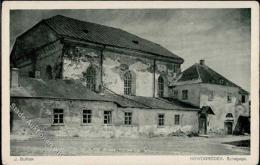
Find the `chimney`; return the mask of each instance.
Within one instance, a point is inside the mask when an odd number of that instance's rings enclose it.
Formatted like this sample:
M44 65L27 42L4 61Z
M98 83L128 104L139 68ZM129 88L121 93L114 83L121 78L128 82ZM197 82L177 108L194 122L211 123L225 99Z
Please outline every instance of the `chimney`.
M200 65L205 65L205 60L203 59L200 60Z
M19 87L19 69L17 68L12 68L11 71L11 88L14 88Z
M102 85L99 85L98 88L98 92L100 95L104 95L104 89Z

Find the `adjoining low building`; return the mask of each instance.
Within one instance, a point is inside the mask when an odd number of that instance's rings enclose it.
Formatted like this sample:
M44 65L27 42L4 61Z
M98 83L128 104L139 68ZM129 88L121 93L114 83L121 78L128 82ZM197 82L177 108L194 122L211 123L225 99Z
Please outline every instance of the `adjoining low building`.
M105 89L103 93L96 93L86 88L80 81L70 80L47 80L24 77L12 78L20 81L12 82L11 95L11 106L16 107L20 113L37 126L43 132L47 135L62 136L76 136L99 137L120 137L118 136L135 137L141 135L147 136L159 134L166 135L179 130L186 132L198 132L198 116L199 108L178 101L170 102L164 99L139 96L122 96L114 93L109 90ZM11 134L26 135L35 134L30 129L27 122L23 121L17 114L11 111ZM12 74L17 76L16 72ZM17 72L18 70L12 71Z
M224 77L206 65L204 60L201 60L199 64L197 63L183 71L181 75L175 84L171 88L171 97L193 105L201 108L202 110L199 116L199 132L203 134L211 133L230 134L250 133L250 111L249 92L245 91L240 87Z
M176 80L181 71L180 67L184 60L158 44L149 41L119 29L82 21L58 15L41 21L17 38L11 54L11 67L19 69L12 69L11 92L11 106L15 105L26 117L39 125L39 128L47 134L58 136L91 136L95 137L132 136L146 134L167 134L180 129L186 132L198 132L198 120L199 108L177 100L168 101L169 93L168 84ZM11 115L11 134L32 134L27 125L13 111Z

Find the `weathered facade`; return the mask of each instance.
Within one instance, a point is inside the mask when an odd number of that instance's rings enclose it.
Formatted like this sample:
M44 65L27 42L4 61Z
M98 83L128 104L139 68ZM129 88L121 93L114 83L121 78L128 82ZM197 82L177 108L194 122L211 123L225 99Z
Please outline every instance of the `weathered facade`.
M33 123L39 126L42 132L48 135L59 136L76 136L99 137L115 137L130 136L134 137L139 136L166 135L179 130L187 132L198 132L198 108L178 102L170 102L166 100L151 97L133 96L128 97L119 95L106 91L101 94L92 91L86 88L80 81L68 80L47 80L19 77L19 84L13 83L11 93L11 106L16 107L20 113ZM28 135L33 134L26 122L22 120L17 113L11 112L11 130L13 134ZM55 110L62 110L62 122L55 123ZM85 122L84 111L90 111L89 121ZM105 112L111 112L110 122L106 123ZM161 120L159 125L159 115L164 115ZM16 69L13 73L15 77L17 71ZM18 79L13 77L13 81ZM126 115L129 115L127 120Z
M58 136L74 136L105 137L132 136L162 134L169 134L178 130L189 132L205 134L213 132L230 134L234 133L249 132L249 93L206 66L203 62L192 66L181 73L181 65L184 60L156 43L151 42L119 29L77 20L59 15L42 21L17 38L11 54L11 67L16 69L12 69L11 92L11 105L16 105L20 112L39 125L46 134ZM15 134L31 134L30 130L17 114L11 112L11 131Z
M49 19L41 21L25 33L17 38L16 42L11 55L12 66L20 69L21 75L46 79L58 78L65 79L80 79L83 83L86 79L86 73L88 68L93 68L95 72L95 85L94 87L96 91L101 90L102 85L120 94L124 94L123 89L123 77L126 72L130 72L133 80L131 83L132 90L131 95L154 97L158 96L158 79L160 75L163 80L163 96L168 98L168 84L171 84L176 77L180 72L180 66L183 62L183 59L175 55L159 45L125 32L121 30L90 23L83 23L80 21L58 15ZM60 26L65 24L69 24L62 28ZM100 32L95 28L99 28Z
M111 102L95 101L83 101L52 99L42 99L30 98L32 99L24 98L13 98L13 101L31 121L33 123L39 127L46 135L59 136L69 136L100 137L134 137L143 136L166 135L179 130L186 132L196 132L199 130L193 125L197 125L197 111L164 110L158 109L128 108L118 108L117 105ZM12 132L13 134L26 135L34 134L25 122L20 119L17 115L13 115ZM53 109L64 109L64 120L62 125L54 125L52 121L53 119ZM91 123L87 124L83 123L83 119L82 111L91 109L92 113ZM104 111L112 111L112 120L111 124L104 124ZM125 125L125 112L129 112L132 113L132 121L131 125ZM165 116L164 126L158 126L158 114L164 114ZM180 124L175 124L173 119L176 114L180 115Z
M199 118L200 126L200 133L208 133L233 134L244 132L249 132L249 122L250 109L249 104L249 93L245 91L235 84L228 80L205 65L204 61L201 61L200 64L195 64L189 68L184 71L176 83L175 87L171 88L171 96L190 104L197 106L201 108L208 108L212 112L208 113L206 110L204 114L200 114L202 118ZM245 121L239 121L241 117L246 117Z
M172 101L167 100L169 93L168 85L173 83L181 72L180 65L184 62L181 58L159 45L118 29L76 20L62 16L56 16L42 21L17 38L11 56L11 67L19 68L20 78L14 77L18 75L18 70L13 70L12 75L11 104L15 104L19 110L32 120L37 123L46 134L61 136L103 136L107 137L120 136L132 136L158 134L167 134L179 130L198 133L198 116L199 108L176 100ZM24 133L31 134L16 114L12 113L12 133Z

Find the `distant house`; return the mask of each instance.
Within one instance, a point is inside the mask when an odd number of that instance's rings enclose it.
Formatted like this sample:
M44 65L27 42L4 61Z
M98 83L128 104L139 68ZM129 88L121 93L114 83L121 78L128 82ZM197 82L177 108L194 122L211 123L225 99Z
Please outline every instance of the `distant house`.
M181 65L184 60L163 47L157 44L134 35L120 29L114 28L57 15L41 21L17 38L10 56L12 69L11 74L11 105L15 105L27 118L39 125L41 130L48 134L59 136L132 136L152 133L156 134L173 132L179 129L185 131L198 132L198 115L201 110L196 106L177 100L169 101L169 84L175 81L181 71ZM16 134L31 134L30 129L15 113L11 112L11 133ZM191 96L188 90L183 97L189 100Z
M172 98L174 98L201 108L199 115L199 132L203 134L209 133L234 134L244 132L250 133L250 120L249 93L240 87L216 72L206 65L204 60L201 60L199 64L197 63L183 71L181 75L177 81L174 86L171 86L170 94Z

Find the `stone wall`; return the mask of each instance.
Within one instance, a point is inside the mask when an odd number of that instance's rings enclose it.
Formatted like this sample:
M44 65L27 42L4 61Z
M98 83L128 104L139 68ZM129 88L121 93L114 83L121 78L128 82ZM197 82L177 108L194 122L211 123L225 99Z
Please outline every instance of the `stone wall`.
M155 74L155 96L158 96L158 80L159 76L162 76L164 80L164 97L169 97L169 90L168 86L173 83L176 79L177 76L180 72L181 71L178 64L171 63L169 62L160 61L156 60L156 64L155 69L156 67ZM176 68L176 64L178 67L178 69Z
M171 96L176 98L184 102L200 107L206 106L210 106L215 114L214 115L209 114L207 124L208 133L214 133L225 134L227 131L225 127L225 122L233 120L232 130L234 131L235 127L236 127L239 116L242 115L249 116L249 111L248 96L246 96L246 103L241 104L241 96L239 93L239 88L235 87L224 86L212 84L198 83L190 83L188 84L177 85L174 89L173 87L170 92ZM188 90L188 99L184 100L182 97L182 90ZM231 94L231 102L227 101L227 97L228 93ZM229 113L233 114L233 118L228 118L225 116ZM211 92L213 92L213 99L210 98ZM177 95L174 96L174 91L178 91Z
M100 47L81 45L74 43L62 43L58 40L57 40L31 52L21 60L17 60L17 67L20 68L20 75L26 77L30 75L30 74L37 77L45 79L50 78L47 67L51 68L51 78L76 79L81 80L83 84L86 84L86 77L84 74L90 66L96 69L96 84L95 88L97 92L101 87L101 79L103 80L103 85L118 94L124 95L124 85L123 76L126 71L130 71L132 75L132 89L131 94L133 95L151 97L158 97L158 80L159 76L162 76L164 81L164 97L168 97L168 85L172 83L175 80L176 74L180 72L179 68L175 68L180 65L172 62L167 62L159 60L154 61L154 57L147 57L147 55L142 55L142 53L132 53L122 51L119 53L110 49L105 49L103 52L103 74L101 78L101 55L102 50ZM37 76L37 73L41 75Z
M60 46L60 43L59 43L55 33L48 27L44 24L41 24L41 23L36 25L28 31L17 38L11 54L11 64L15 67L20 68L21 75L25 76L29 76L29 71L30 73L31 71L30 75L33 75L37 65L38 69L37 62L40 60L38 59L44 58L50 55L55 57L49 57L52 58L56 58L56 56L57 52L53 54L53 51L57 51L57 49L56 48ZM43 71L46 68L40 68L41 71ZM44 59L48 61L49 58ZM61 54L61 51L60 53L57 54ZM52 60L51 58L50 61Z
M197 83L193 84L189 84L183 85L179 85L171 89L170 94L173 97L177 99L183 101L181 102L189 103L195 106L200 107L201 107L200 104L200 87L201 87L200 83ZM184 90L188 90L188 97L187 99L183 99L182 92ZM174 96L173 92L177 91L177 95L175 96Z
M47 79L49 78L49 74L47 72L47 68L48 66L51 67L52 71L52 79L59 78L63 77L62 76L62 58L63 48L63 44L60 43L60 41L58 41L41 49L36 52L38 54L38 58L36 64L36 71L40 71L40 77L43 79Z
M200 105L203 106L210 106L214 112L216 114L214 115L208 115L208 129L210 134L210 132L217 133L226 133L225 122L229 120L229 121L233 120L233 126L232 131L235 127L239 116L242 111L246 111L246 109L240 110L237 109L239 102L239 96L238 91L240 90L236 87L233 87L223 86L211 84L201 84L200 93L201 93L200 98ZM214 91L214 95L213 99L209 99L210 91ZM231 95L231 100L230 102L226 99L229 92ZM233 116L233 118L226 117L226 115L230 112Z
M142 96L152 97L153 95L153 61L154 60L145 58L126 55L113 52L109 51L105 51L104 54L104 60L103 64L104 70L104 76L103 80L104 82L104 86L118 94L123 95L124 93L124 74L128 71L130 71L132 76L132 93L133 95Z
M90 131L94 131L88 136L94 135L92 136L102 136L103 132L99 129L107 129L103 123L103 110L111 110L114 112L111 114L116 116L117 106L113 103L109 102L87 101L64 100L52 99L37 99L29 98L31 99L23 98L17 98L15 99L11 99L11 103L15 103L18 109L23 112L24 116L30 119L40 127L46 134L56 136L71 136L83 134L87 133L87 136ZM25 133L31 133L29 127L23 122L20 119L16 114L13 118L14 119L13 124L13 133L21 134L24 130ZM54 108L60 108L64 110L64 125L60 126L54 125L52 123L52 113ZM82 118L81 114L83 109L92 110L93 115L92 117L93 125L91 126L86 125L86 126L82 124ZM117 123L117 117L112 115L113 123ZM85 131L81 130L87 130Z
M18 37L15 43L15 45L12 51L13 61L14 62L16 63L18 59L16 58L21 57L25 57L33 50L35 50L44 46L48 44L52 43L57 40L56 34L50 28L44 24L41 23L36 25L32 28Z
M113 102L93 101L82 101L70 100L48 99L23 98L11 98L11 104L15 103L16 107L23 113L27 120L32 120L33 123L37 124L42 131L49 136L73 136L96 137L124 137L122 136L130 137L145 136L161 134L166 135L181 129L184 132L197 132L198 128L198 120L197 111L173 110L148 109L130 108L118 108ZM27 135L34 135L26 123L19 118L14 112L12 115L12 134ZM52 112L54 108L62 108L64 111L64 125L60 126L54 125L52 123ZM82 124L82 109L92 110L92 123L87 125ZM103 114L105 110L112 110L112 125L105 125ZM132 126L124 125L124 112L132 112L133 115L132 120ZM161 127L157 126L158 118L158 113L162 113L165 114L165 126ZM180 114L180 125L174 125L174 114Z
M42 48L33 52L34 53L29 56L28 56L22 60L18 61L17 66L19 70L20 75L26 77L31 76L40 78L45 79L49 78L49 74L45 71L47 70L47 66L51 67L51 74L53 79L56 78L60 78L62 74L62 58L63 44L61 44L59 40L55 42L45 46ZM37 76L36 70L40 74Z
M133 79L132 85L133 91L132 89L132 94L137 96L156 97L158 96L158 79L161 74L164 80L164 97L168 97L168 86L173 80L178 72L174 73L174 63L159 61L156 60L154 67L154 59L150 58L146 58L141 56L137 56L127 55L122 53L118 53L110 51L104 51L104 63L103 61L104 72L103 76L104 86L118 94L124 95L124 85L123 76L125 72L130 71L132 75ZM154 74L155 71L155 76Z
M97 90L100 88L101 84L101 64L100 66L101 58L101 52L100 50L88 47L76 46L72 46L66 45L65 48L63 59L63 79L68 79L81 80L84 86L85 83L86 85L86 78L84 75L89 67L93 67L95 69L96 73L96 84L95 89Z
M161 74L164 80L164 96L167 97L168 95L168 84L172 82L175 77L177 73L176 69L174 67L174 63L160 61L156 61L156 65L154 66L154 59L150 58L144 57L139 53L138 55L131 55L128 53L113 51L110 49L105 49L103 52L103 86L109 89L118 94L124 95L124 84L123 77L126 72L130 71L132 78L132 95L151 97L158 95L158 78ZM63 79L77 79L82 80L83 85L86 81L86 77L85 79L84 74L90 66L94 67L96 71L96 89L98 90L101 85L101 54L102 50L100 48L93 46L80 46L74 43L74 46L67 44L65 46L63 60ZM155 67L155 85L154 82L154 69Z

